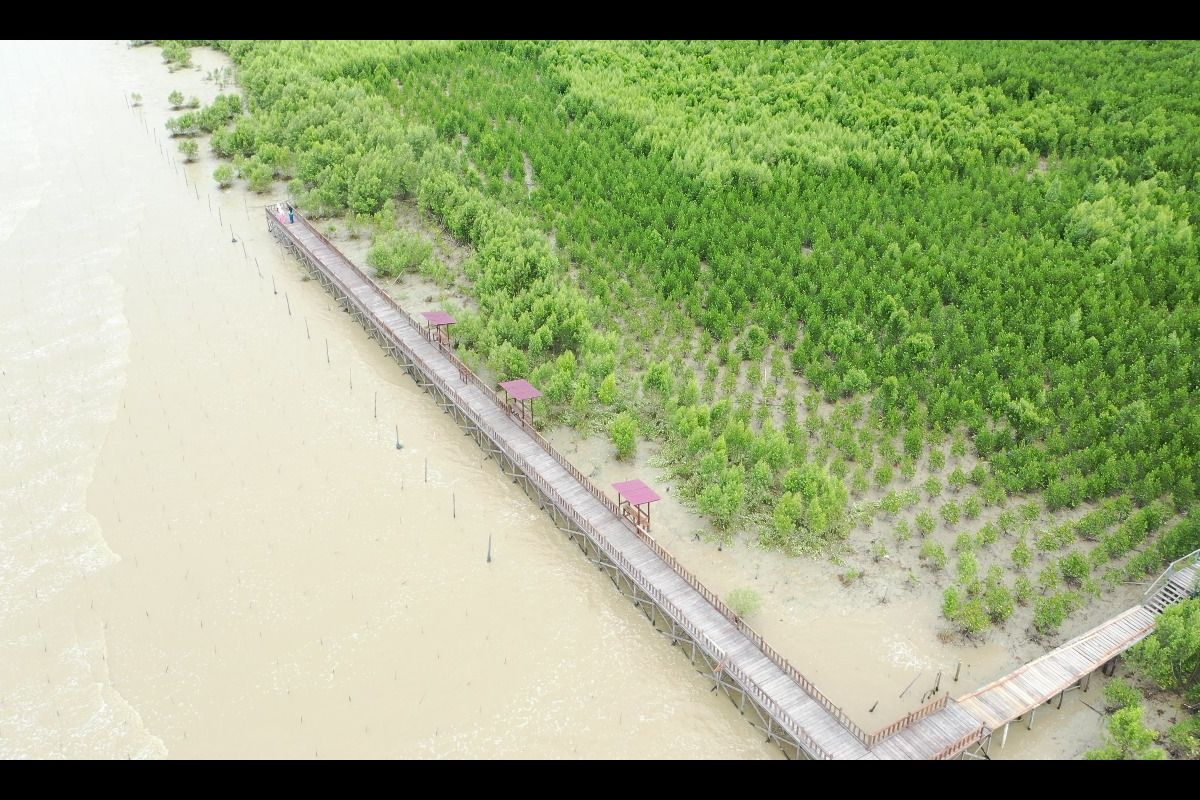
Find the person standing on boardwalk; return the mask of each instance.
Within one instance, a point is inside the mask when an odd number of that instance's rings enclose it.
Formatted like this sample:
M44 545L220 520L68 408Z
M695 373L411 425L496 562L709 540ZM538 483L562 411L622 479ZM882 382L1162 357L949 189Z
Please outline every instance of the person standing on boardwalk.
M289 219L289 224L295 223L295 210L293 206L288 202L287 207Z

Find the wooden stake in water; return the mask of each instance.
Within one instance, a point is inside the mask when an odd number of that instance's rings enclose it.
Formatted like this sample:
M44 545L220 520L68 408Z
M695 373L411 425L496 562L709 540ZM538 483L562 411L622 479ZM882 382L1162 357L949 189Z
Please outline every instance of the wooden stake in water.
M403 446L399 438L398 429L398 424L396 424L395 429L396 441L395 445L397 450L401 450Z
M961 669L961 661L959 661L956 668L956 672L954 678L954 682L958 682L959 678L959 674Z
M272 279L272 284L273 292L276 296L278 294L276 284L275 277L273 274ZM257 260L256 263L257 265Z
M307 318L305 320L306 332L306 336L310 341L311 339L311 335Z
M327 355L327 364L331 363L330 357L329 346L327 336L325 339Z
M352 373L352 368L350 368L349 373L349 386L352 391L353 386Z
M424 479L427 484L428 481L428 461L427 456L424 461Z
M285 291L285 300L287 303L288 310L289 314L289 317L292 316L292 311L290 307L290 300L287 293Z
M492 558L492 537L489 533L489 538L487 554L487 563L491 563L493 559Z
M456 495L452 492L452 518L456 518Z

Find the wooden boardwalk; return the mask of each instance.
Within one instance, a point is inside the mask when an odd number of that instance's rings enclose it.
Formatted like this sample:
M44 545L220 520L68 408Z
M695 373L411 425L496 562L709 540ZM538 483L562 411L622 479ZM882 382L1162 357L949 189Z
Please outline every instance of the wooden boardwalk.
M972 708L943 696L875 734L864 731L646 533L633 527L610 498L535 431L506 411L494 393L455 356L297 213L295 224L281 223L267 208L268 227L277 239L303 262L342 305L432 396L553 518L557 527L569 536L674 644L681 646L698 668L733 700L747 717L790 755L817 759L948 758L990 734L998 715L980 717Z
M1032 711L1082 680L1152 632L1156 615L1141 606L1136 606L1078 636L1054 650L1028 663L1011 673L959 699L958 704L990 727L995 729Z

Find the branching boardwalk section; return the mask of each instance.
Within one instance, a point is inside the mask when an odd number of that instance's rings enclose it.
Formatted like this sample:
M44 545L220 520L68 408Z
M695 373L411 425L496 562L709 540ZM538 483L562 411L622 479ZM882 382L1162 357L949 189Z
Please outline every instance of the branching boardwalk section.
M959 699L957 704L994 730L1026 715L1033 715L1039 707L1058 697L1060 706L1065 691L1077 686L1086 686L1091 674L1151 634L1156 626L1157 616L1168 606L1185 598L1195 590L1197 566L1186 564L1176 569L1185 559L1180 559L1147 593L1144 602L1089 630L1009 674ZM1195 560L1195 554L1186 558Z
M957 702L944 695L874 734L860 728L660 545L628 522L615 503L528 425L507 412L491 389L301 216L288 225L267 210L268 227L281 244L290 249L354 317L514 479L549 512L555 523L674 644L680 645L704 674L729 695L747 717L792 756L819 759L936 759L953 757L989 736L992 731L1075 684L1151 631L1158 610L1138 606ZM1194 579L1194 570L1165 582L1158 592L1170 601Z
M935 714L875 746L871 755L878 758L915 758L911 744L925 726L944 726L961 724L964 715L980 726L981 734L972 741L965 741L959 749L964 749L987 736L1003 727L1006 737L1008 724L1028 715L1030 726L1037 710L1057 697L1059 707L1066 692L1074 688L1086 689L1092 673L1106 665L1153 632L1159 614L1169 606L1192 595L1197 589L1197 573L1200 568L1200 550L1173 563L1145 593L1142 604L1133 607L1070 640L1054 650L948 705L946 709Z

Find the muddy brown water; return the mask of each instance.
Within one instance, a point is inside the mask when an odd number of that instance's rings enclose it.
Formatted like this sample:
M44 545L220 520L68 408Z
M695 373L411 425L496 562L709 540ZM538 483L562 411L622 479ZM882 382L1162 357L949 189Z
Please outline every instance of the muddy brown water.
M202 73L226 63L218 53L194 51L201 69L167 73L156 49L100 43L17 42L0 47L0 175L0 577L0 758L289 757L781 757L645 620L455 426L269 238L254 194L215 188L211 156L186 166L163 129L171 89L209 100L218 90ZM134 90L145 98L140 111L126 105ZM496 559L485 563L489 535Z

